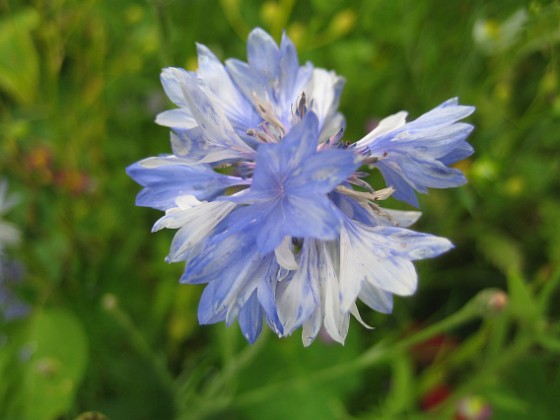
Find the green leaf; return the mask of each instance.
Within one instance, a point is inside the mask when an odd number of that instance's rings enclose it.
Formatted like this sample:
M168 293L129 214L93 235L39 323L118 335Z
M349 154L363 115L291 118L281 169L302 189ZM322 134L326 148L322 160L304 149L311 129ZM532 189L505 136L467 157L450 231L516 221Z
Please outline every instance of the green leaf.
M38 26L40 19L39 13L32 9L28 9L6 17L0 21L0 89L11 95L14 100L23 104L29 104L35 100L39 77L39 63L38 54L31 36L31 31Z
M506 234L498 231L489 231L485 232L480 232L479 241L479 245L482 252L488 260L492 264L505 274L512 272L520 272L523 266L523 255L517 242L512 238Z
M52 419L65 413L72 405L76 391L82 379L88 359L88 352L87 337L78 319L70 312L60 309L51 309L38 312L32 322L27 347L31 349L32 354L25 367L23 377L23 395L26 402L24 409L25 413L24 418L40 420L45 419Z
M508 288L510 300L509 303L509 307L512 313L516 316L523 322L527 324L533 325L539 315L539 309L532 293L525 281L518 273L513 272L508 275Z

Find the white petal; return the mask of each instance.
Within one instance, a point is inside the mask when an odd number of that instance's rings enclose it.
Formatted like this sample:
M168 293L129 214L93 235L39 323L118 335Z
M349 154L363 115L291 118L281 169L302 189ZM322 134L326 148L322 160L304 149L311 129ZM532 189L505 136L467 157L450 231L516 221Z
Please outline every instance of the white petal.
M360 291L362 281L365 279L367 271L371 270L370 259L370 252L364 248L360 238L353 236L346 226L343 226L340 233L340 292L342 300L342 307L348 312L352 304L356 299Z
M313 313L319 304L319 292L317 289L317 283L321 278L319 274L318 267L316 247L313 241L306 241L303 246L300 266L291 279L287 279L278 284L277 289L277 306L279 318L284 328L284 334L289 335L297 328L303 324Z
M181 108L179 109L174 109L162 112L156 116L155 122L159 125L169 127L179 128L186 129L192 129L198 125L190 113L186 108Z
M365 328L369 329L373 329L375 328L371 326L366 323L363 320L356 305L354 304L353 304L350 311L351 313Z
M341 253L341 282L342 312L348 312L359 294L364 281L368 281L372 285L391 293L404 296L414 294L417 284L417 275L411 260L415 257L404 247L406 252L395 255L397 250L408 244L398 237L392 238L389 234L393 232L411 232L397 228L383 228L369 227L357 222L351 222L352 226L348 224L341 229L340 241Z
M290 236L286 236L280 245L274 250L278 264L288 270L294 270L298 269L298 264L292 251L291 238Z
M139 163L141 166L149 169L157 168L163 166L186 165L190 165L189 161L179 157L175 156L162 156L160 157L150 157L142 160Z
M329 252L328 246L323 242L319 242L319 249L320 272L321 284L321 293L323 310L324 316L323 320L325 329L331 338L339 343L344 344L348 329L349 321L349 316L341 311L339 282L333 261Z
M175 261L181 260L183 254L188 250L197 244L209 234L216 226L222 220L235 208L236 204L225 201L218 201L216 202L205 202L193 208L171 212L156 222L154 226L154 230L158 230L162 228L180 228L173 239L168 260Z
M311 110L317 115L321 125L327 121L329 116L335 113L338 103L341 90L345 80L334 72L330 72L323 69L314 68L309 84L305 90L306 95L309 101ZM340 129L340 126L336 130Z
M199 200L193 195L185 195L177 197L175 201L178 207L182 210L190 209L199 205L203 203Z
M405 125L406 123L407 112L401 111L392 115L381 120L377 127L357 142L355 147L360 148L366 147L370 144L377 138L381 136L397 129Z
M302 341L304 346L307 347L314 341L320 330L322 325L322 311L320 306L317 306L312 314L306 322L304 322L302 330Z
M405 211L389 209L383 209L383 211L389 215L396 226L405 228L412 225L420 218L422 213L418 211Z

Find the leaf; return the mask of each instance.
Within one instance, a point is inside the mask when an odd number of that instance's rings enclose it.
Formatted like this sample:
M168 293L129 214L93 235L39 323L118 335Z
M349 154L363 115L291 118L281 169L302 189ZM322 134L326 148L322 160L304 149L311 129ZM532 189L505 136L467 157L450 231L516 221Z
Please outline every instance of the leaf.
M512 272L520 272L523 266L523 255L517 242L506 234L498 231L489 231L485 232L480 231L479 240L479 246L482 252L488 260L492 264L505 274Z
M50 309L39 312L32 321L27 347L31 350L31 356L24 367L22 392L25 403L23 418L34 419L38 420L55 418L65 413L73 403L75 394L84 374L88 358L88 351L87 338L81 324L73 314L65 310L59 309Z
M38 54L31 36L31 31L38 26L40 19L39 13L33 9L28 9L6 17L0 21L0 89L11 95L14 100L23 104L29 104L35 99L39 78L39 63Z
M519 274L513 272L508 275L509 307L512 313L527 325L533 325L537 320L539 316L539 309L536 301L529 287L524 280Z

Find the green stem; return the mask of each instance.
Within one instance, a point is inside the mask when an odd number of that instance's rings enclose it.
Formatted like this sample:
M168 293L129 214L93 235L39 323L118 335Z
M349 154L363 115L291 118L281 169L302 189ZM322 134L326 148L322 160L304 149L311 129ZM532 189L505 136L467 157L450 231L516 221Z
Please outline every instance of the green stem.
M169 50L171 44L170 27L166 11L166 6L162 0L151 0L150 2L153 8L156 17L159 42L159 58L161 67L165 67L174 64Z
M166 387L172 392L175 388L175 383L167 368L165 362L161 356L155 353L142 334L136 327L127 313L121 309L116 301L110 296L106 296L104 300L104 305L108 313L111 314L120 326L128 335L131 343L135 349L151 363L155 373Z
M397 342L389 340L379 343L354 360L302 375L261 387L255 390L246 392L236 397L230 402L234 406L246 406L262 400L283 390L292 387L293 383L304 384L309 384L341 377L391 359L414 346L437 335L455 328L477 318L480 314L477 304L477 297L459 311L441 321ZM224 400L219 403L214 400L211 408L213 412L219 412L229 401Z

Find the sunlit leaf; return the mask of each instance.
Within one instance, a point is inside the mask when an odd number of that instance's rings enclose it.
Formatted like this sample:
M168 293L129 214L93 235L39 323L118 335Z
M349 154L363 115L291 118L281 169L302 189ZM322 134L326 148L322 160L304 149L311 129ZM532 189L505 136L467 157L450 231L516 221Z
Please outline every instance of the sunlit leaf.
M80 322L72 313L61 309L51 309L42 311L36 314L31 326L27 346L30 350L31 355L24 368L23 392L25 401L25 418L40 420L54 418L63 414L72 406L75 394L81 382L88 359L88 347L87 338Z
M39 61L37 51L31 36L31 31L38 26L40 19L39 13L33 9L27 9L15 14L6 16L0 22L0 88L10 95L18 102L25 104L31 103L36 96L39 77Z

